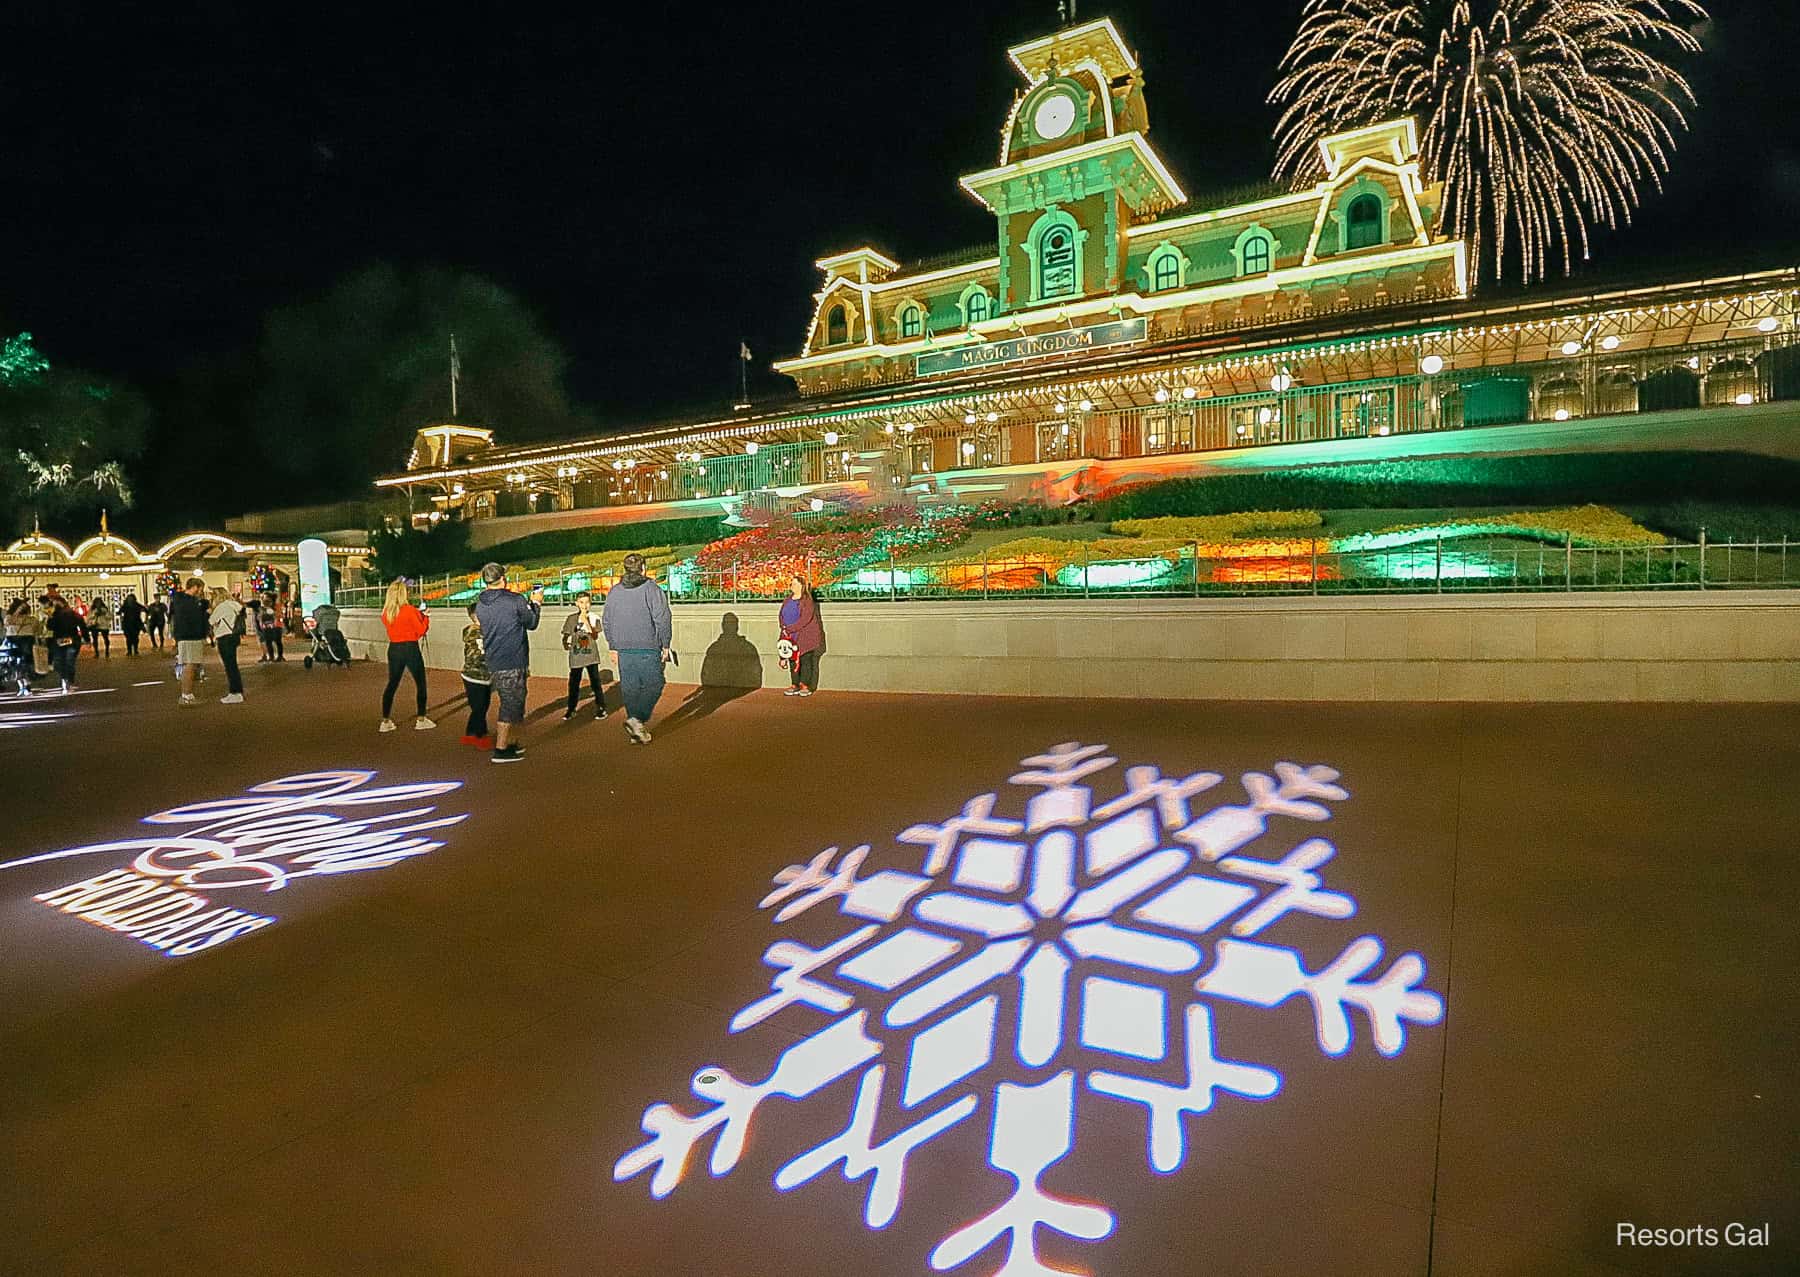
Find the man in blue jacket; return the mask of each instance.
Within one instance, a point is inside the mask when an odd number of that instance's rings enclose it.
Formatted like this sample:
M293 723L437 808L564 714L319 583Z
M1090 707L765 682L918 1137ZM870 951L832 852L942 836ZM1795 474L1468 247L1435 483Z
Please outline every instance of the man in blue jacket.
M664 688L663 664L670 658L672 618L667 597L659 586L645 574L643 557L633 552L623 559L623 577L606 596L602 611L602 629L614 659L626 712L625 732L635 744L649 744L652 737L646 726Z
M512 740L516 726L524 721L529 659L529 632L538 628L544 591L538 587L528 599L508 589L505 569L497 563L487 563L480 572L485 587L475 603L475 615L480 628L485 658L491 675L493 695L498 702L498 728L491 763L507 763L521 760L524 750Z

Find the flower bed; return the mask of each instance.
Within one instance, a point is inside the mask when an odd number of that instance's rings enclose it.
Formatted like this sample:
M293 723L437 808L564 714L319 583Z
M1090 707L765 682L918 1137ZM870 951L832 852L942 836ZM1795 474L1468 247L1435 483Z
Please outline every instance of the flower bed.
M1221 515L1186 517L1170 516L1120 520L1111 525L1114 532L1124 536L1161 538L1217 543L1239 540L1258 533L1295 531L1322 526L1323 517L1317 510L1294 510L1290 511L1254 511Z
M1484 536L1514 536L1560 544L1565 540L1582 547L1663 544L1668 540L1611 508L1590 504L1585 506L1427 524L1405 524L1334 540L1331 548L1344 551L1391 549L1422 542Z
M908 553L953 546L967 539L974 512L964 507L941 507L917 511L902 507L891 507L869 513L813 520L779 518L766 525L753 527L708 545L679 568L681 581L710 581L739 594L784 594L792 577L799 576L818 587L853 577L861 569Z

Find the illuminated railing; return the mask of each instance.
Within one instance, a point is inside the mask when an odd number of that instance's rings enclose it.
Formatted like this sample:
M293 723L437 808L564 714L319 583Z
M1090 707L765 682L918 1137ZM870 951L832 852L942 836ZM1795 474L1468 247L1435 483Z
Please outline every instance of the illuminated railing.
M1439 539L1390 548L1340 551L1298 549L1215 556L1199 543L1133 557L1110 553L1101 559L1083 544L1073 556L990 556L945 563L884 562L823 582L819 595L835 601L930 599L1084 598L1134 596L1231 596L1303 594L1581 591L1639 589L1800 588L1800 542L1678 543L1605 547L1511 541L1486 545L1458 539ZM745 564L712 572L679 572L669 587L676 602L712 602L779 597L787 592L782 582Z
M1100 558L1087 543L1076 543L1069 555L983 555L930 564L891 559L840 573L821 561L801 567L824 599L847 602L946 599L1101 598L1140 596L1210 597L1303 594L1553 592L1562 591L1770 589L1800 587L1800 541L1710 542L1601 546L1442 537L1382 548L1347 550L1274 549L1215 554L1216 547L1190 543L1133 556L1120 549ZM778 568L747 562L708 571L680 563L655 573L676 604L779 600L787 593L790 564ZM437 577L418 581L415 589L427 607L464 607L481 592L466 577ZM600 600L609 582L584 573L542 576L547 604L563 604L585 589ZM337 592L340 607L380 608L385 590L373 587Z

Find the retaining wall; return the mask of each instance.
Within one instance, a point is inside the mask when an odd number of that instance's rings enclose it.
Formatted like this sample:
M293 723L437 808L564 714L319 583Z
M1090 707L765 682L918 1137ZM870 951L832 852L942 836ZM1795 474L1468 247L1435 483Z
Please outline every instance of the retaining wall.
M822 683L829 688L897 692L1193 699L1462 701L1800 701L1800 591L1551 595L994 601L827 604ZM674 642L683 662L671 681L745 686L786 684L775 655L777 604L677 605ZM462 612L438 608L425 654L433 668L460 669ZM533 670L552 677L567 670L559 639L566 608L548 607L533 642ZM353 608L345 613L344 630L358 656L383 657L386 648L377 612Z

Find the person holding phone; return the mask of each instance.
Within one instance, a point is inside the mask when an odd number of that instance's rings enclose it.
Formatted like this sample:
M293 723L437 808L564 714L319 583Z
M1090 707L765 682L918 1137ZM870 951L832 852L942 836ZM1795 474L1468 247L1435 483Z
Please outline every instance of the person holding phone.
M519 726L524 721L529 665L529 632L538 627L544 590L534 585L528 599L509 589L506 569L497 563L487 563L480 572L484 588L474 606L494 698L498 703L496 739L490 761L497 764L520 761L525 750L514 740Z

